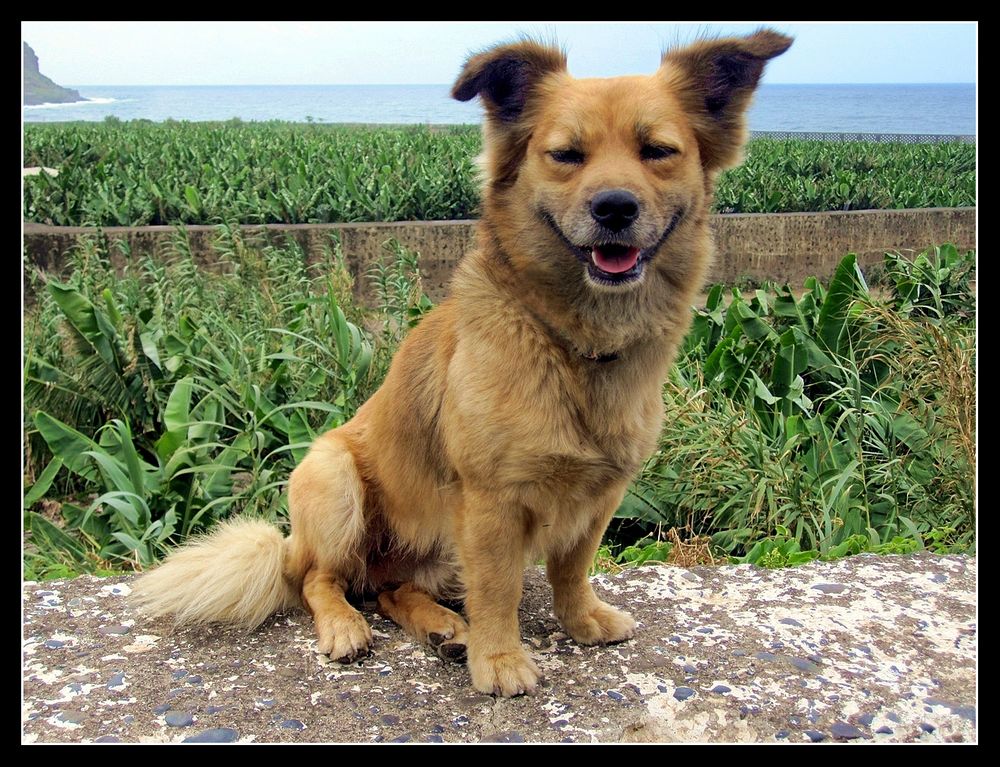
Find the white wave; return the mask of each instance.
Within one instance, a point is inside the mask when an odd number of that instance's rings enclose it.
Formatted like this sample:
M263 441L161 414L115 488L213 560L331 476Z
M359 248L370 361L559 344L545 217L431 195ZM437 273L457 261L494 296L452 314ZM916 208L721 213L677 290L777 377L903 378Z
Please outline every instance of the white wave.
M129 99L118 99L107 97L96 97L94 98L87 98L79 101L60 103L45 103L34 105L24 105L24 109L60 108L65 107L77 107L91 105L101 105L131 100Z

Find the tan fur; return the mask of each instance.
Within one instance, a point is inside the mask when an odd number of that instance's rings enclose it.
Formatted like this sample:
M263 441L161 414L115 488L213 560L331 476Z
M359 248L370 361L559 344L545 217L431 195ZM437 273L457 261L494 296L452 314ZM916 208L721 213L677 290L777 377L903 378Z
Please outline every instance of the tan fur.
M184 547L170 555L170 565L157 568L138 580L131 595L147 613L155 615L173 615L180 624L200 624L218 621L253 629L273 613L300 604L299 594L283 578L286 543L278 529L264 522L249 520L223 522L195 545Z
M584 645L626 640L634 634L633 618L596 598L585 573L629 482L655 447L663 415L661 389L712 256L708 217L715 173L738 160L745 133L743 114L766 60L786 50L791 40L766 29L748 37L702 42L666 54L660 70L651 76L577 81L568 75L561 52L526 40L472 56L453 89L457 99L481 97L486 108L483 211L477 246L458 266L450 297L427 316L400 346L384 384L348 424L320 438L290 479L291 536L285 548L284 581L314 614L320 650L348 660L367 652L372 636L363 618L345 599L351 591L380 592L379 609L423 642L466 646L472 683L479 690L509 696L534 689L540 674L521 644L517 616L524 564L544 556L554 596L554 611L569 634ZM229 531L185 551L142 580L146 602L157 612L229 621L231 597L192 595L187 582L197 575L203 588L230 595L234 574L227 552ZM597 224L592 201L609 188L633 194L640 211L625 232L611 236ZM631 282L608 280L592 270L590 248L617 245L641 250L644 265ZM463 595L469 623L434 602ZM254 580L265 593L278 592L272 567ZM257 600L249 614L256 621L274 598ZM581 162L556 159L569 148L579 153ZM652 146L672 150L653 157L646 154Z

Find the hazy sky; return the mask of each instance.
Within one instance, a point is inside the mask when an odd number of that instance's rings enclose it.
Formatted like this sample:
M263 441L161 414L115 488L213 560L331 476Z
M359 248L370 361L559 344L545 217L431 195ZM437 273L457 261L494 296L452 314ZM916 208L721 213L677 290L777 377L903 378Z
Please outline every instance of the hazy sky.
M331 84L452 83L469 52L524 32L556 39L568 50L569 69L576 76L607 76L654 71L662 49L677 41L688 40L698 34L744 34L760 24L706 23L371 22L24 22L21 34L39 56L41 71L61 85ZM883 23L766 23L797 38L791 50L768 65L765 83L888 83L975 82L977 29L976 23L925 24Z

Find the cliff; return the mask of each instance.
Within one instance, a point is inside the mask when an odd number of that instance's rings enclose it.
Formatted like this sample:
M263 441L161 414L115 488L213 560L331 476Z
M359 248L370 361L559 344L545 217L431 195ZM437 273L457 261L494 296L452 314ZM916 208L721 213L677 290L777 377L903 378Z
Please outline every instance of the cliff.
M24 105L34 105L46 103L66 103L85 100L76 90L61 87L39 72L38 59L32 48L25 41L23 45L24 63Z

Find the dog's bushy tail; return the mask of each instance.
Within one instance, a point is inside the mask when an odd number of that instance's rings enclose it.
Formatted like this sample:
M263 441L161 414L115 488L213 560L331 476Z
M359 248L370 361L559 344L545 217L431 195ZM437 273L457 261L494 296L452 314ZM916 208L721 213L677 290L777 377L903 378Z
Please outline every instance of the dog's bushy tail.
M178 624L226 623L249 629L255 628L274 613L300 604L299 591L292 578L286 577L286 541L278 529L262 520L237 520L219 524L213 532L175 551L159 566L143 576L134 584L132 595L137 606L145 613L154 616L173 616Z

